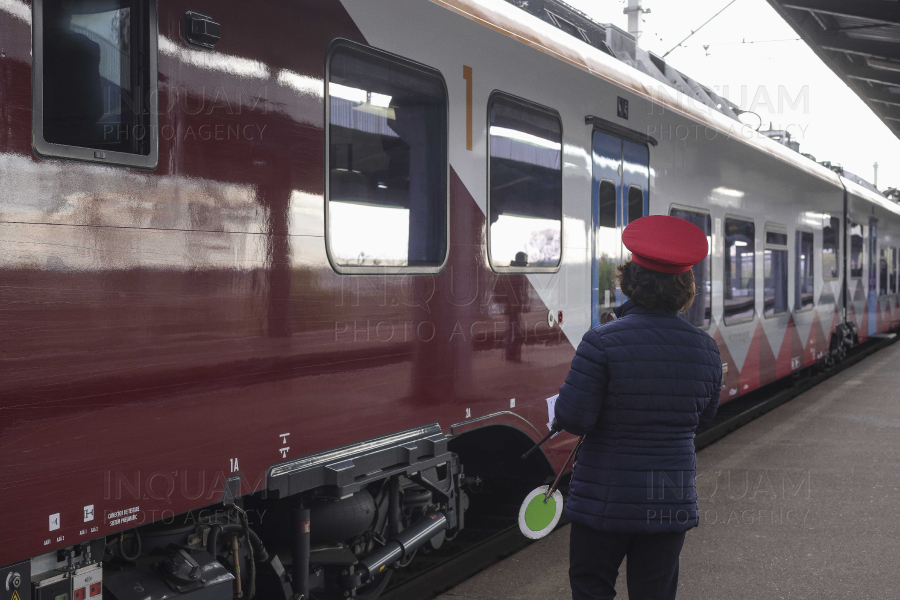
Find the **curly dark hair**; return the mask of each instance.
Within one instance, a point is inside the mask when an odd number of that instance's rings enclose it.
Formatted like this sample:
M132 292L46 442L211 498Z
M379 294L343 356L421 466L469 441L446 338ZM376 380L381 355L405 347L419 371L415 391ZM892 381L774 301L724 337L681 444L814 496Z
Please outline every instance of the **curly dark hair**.
M638 304L649 308L664 307L669 310L683 312L690 307L696 294L696 289L693 271L689 270L683 273L663 273L651 270L641 266L630 259L617 267L617 278L623 294Z

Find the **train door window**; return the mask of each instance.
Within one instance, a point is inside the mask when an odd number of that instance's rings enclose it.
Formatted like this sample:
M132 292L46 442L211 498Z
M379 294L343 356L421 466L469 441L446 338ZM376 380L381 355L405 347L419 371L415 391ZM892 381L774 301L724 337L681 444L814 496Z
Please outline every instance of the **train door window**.
M684 314L686 320L695 326L704 328L709 326L711 318L711 288L710 265L710 254L706 258L692 268L694 276L696 291L696 296L691 306ZM711 215L696 211L678 208L672 208L669 215L685 220L697 226L705 233L711 251Z
M839 278L839 257L840 247L839 243L840 235L840 218L825 214L823 220L823 235L822 260L823 278L826 280L833 280Z
M598 301L602 307L614 306L616 301L616 271L620 244L616 222L616 186L612 181L605 179L600 182L598 193L598 222L595 245L597 256L598 282Z
M755 226L753 222L741 219L727 218L725 222L724 272L723 281L724 318L726 325L752 319L755 313Z
M893 249L888 247L882 247L881 251L880 264L879 295L887 295L892 293L893 284L891 280L894 271L893 262L894 258L892 253Z
M863 272L863 263L864 259L863 252L863 232L861 224L850 223L850 277L854 279L862 278Z
M327 95L328 145L327 227L329 256L335 270L344 273L379 271L385 273L402 271L433 272L439 270L446 260L448 232L447 94L443 78L438 71L389 54L349 42L339 42L329 55Z
M804 231L796 231L796 240L795 279L795 310L798 311L814 307L814 237L812 233Z
M868 267L868 290L871 294L878 291L878 280L879 270L877 265L878 257L877 250L878 246L877 223L876 219L870 219L869 228L868 258L869 262Z
M643 190L638 186L633 185L629 187L627 200L628 206L628 222L629 224L635 220L644 216L644 197Z
M158 112L152 104L157 98L157 34L156 0L36 0L34 4L34 79L32 120L34 149L39 155L92 161L151 169L156 167L158 160L157 134Z
M900 255L898 255L896 248L891 248L891 264L893 268L891 270L891 293L895 294L899 292L898 286L897 273L900 269L900 265L897 264L898 259L900 259Z
M488 233L490 262L496 271L555 271L560 264L562 223L562 132L560 119L556 111L495 91L489 102L489 224Z
M788 236L785 228L766 229L766 234L764 250L764 315L768 317L786 313L788 309Z
M622 179L622 214L620 223L623 228L637 219L643 217L648 206L649 192L649 147L645 144L641 144L625 139L622 143L622 161L620 166ZM631 256L630 251L623 247L623 260L628 260Z

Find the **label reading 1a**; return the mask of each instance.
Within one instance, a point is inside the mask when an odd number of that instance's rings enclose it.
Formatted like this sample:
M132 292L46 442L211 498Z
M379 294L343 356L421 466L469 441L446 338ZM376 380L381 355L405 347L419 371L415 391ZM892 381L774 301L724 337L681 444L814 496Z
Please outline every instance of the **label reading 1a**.
M617 97L617 116L623 119L628 120L629 116L629 102L627 98Z
M230 460L230 472L233 473L238 472L239 470L238 458L233 458L231 459Z

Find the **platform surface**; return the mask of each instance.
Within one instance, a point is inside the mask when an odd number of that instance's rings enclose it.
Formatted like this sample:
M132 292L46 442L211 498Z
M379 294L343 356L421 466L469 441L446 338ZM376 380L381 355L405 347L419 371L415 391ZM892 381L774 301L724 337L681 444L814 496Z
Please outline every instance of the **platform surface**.
M701 525L688 533L680 564L679 598L686 599L895 599L900 598L900 344L894 344L835 376L698 453L698 488ZM568 525L442 595L440 600L473 599L557 600L571 597L567 574L569 529ZM627 598L624 563L617 582L618 598Z

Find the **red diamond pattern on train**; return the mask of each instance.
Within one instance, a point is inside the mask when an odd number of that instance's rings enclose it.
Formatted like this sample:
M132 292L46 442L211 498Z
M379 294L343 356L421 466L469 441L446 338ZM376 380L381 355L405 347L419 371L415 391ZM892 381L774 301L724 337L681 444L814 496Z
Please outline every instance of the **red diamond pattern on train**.
M785 377L798 368L804 353L804 347L799 334L792 314L789 319L779 353L777 358L776 373L775 378Z
M719 348L724 370L721 402L726 402L731 399L790 374L794 371L813 365L824 356L830 346L830 338L839 321L839 312L835 309L827 334L817 311L813 315L813 320L805 347L802 341L792 315L791 314L776 358L762 327L762 323L758 321L743 367L739 370L720 331L717 327L712 335Z
M759 361L757 386L762 385L777 378L778 364L772 346L766 333L761 320L757 322L757 334L759 337L758 349ZM790 325L793 321L789 321L788 332L791 328Z
M740 374L740 383L739 394L746 393L759 387L760 383L760 373L761 357L760 346L763 344L768 347L768 342L760 338L765 338L761 325L758 321ZM769 355L771 355L771 362L774 363L774 356L769 348Z
M868 337L867 329L866 311L864 307L863 319L857 318L855 308L851 302L848 306L848 321L855 323L857 326L860 343Z
M863 304L863 309L862 318L858 321L859 339L860 343L865 342L868 338L868 322L870 317L868 309L868 304L867 302Z
M723 381L720 402L724 402L738 395L740 383L740 370L738 369L719 329L716 329L713 337L719 348L721 360L723 364Z
M805 351L802 356L802 366L811 366L817 362L819 354L827 350L828 346L828 342L826 338L818 311L816 311L813 318L813 323L806 344Z

